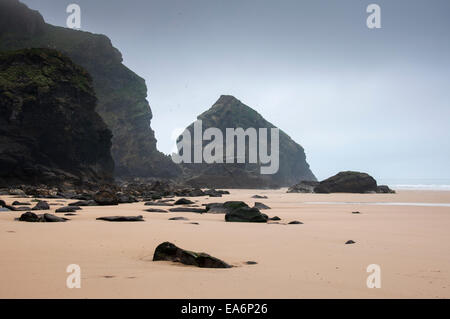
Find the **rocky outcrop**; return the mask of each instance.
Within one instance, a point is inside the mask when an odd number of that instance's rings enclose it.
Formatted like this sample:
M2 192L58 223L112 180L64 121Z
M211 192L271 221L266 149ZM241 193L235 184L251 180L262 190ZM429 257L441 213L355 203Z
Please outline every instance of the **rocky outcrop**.
M45 183L59 185L65 184L80 185L87 183L112 183L114 164L110 153L111 143L111 133L99 115L95 112L96 100L91 78L86 71L72 62L69 58L54 50L48 49L27 49L15 51L0 52L0 185Z
M307 163L304 149L290 138L287 134L279 130L279 170L274 174L261 174L261 167L268 164L250 163L248 155L244 163L237 163L237 152L234 153L233 163L226 163L226 151L223 155L223 163L182 163L187 184L197 187L242 188L273 188L291 185L299 180L316 180ZM263 118L259 113L232 96L222 95L210 109L197 117L202 121L202 133L209 128L218 128L223 134L223 149L226 150L226 128L241 128L245 130L252 128L257 129L266 128L270 137L270 129L276 127ZM191 145L194 145L194 123L187 128L191 136ZM204 147L212 141L202 141ZM249 144L247 141L246 148L247 155L249 150ZM271 142L269 138L268 149L270 150ZM259 135L256 140L259 144ZM181 149L179 155L183 155ZM181 135L178 140L182 141ZM191 153L193 155L193 146Z
M319 184L319 182L313 181L303 181L290 187L289 188L287 192L288 193L313 193L316 186L317 187Z
M378 186L376 181L373 177L366 173L350 171L344 171L320 182L321 183L308 181L301 182L289 188L287 192L290 193L396 193L385 185Z
M120 177L158 177L165 178L178 176L180 170L169 157L157 151L154 133L150 126L152 115L149 105L146 99L147 93L145 81L122 64L122 57L120 52L112 46L110 39L103 35L94 34L50 25L45 23L39 12L31 10L17 0L1 0L0 5L0 50L11 50L35 47L56 49L70 57L73 61L87 70L93 78L93 86L98 99L97 110L113 134L111 151L115 164L115 174Z
M202 268L231 268L231 266L225 262L208 254L204 253L199 253L186 250L180 248L173 244L169 242L164 242L157 247L154 252L153 261L167 261L178 262L186 265L190 265Z
M325 180L321 181L319 185L315 187L314 192L319 193L362 193L375 192L377 188L377 183L375 179L371 176L366 173L356 172L350 171L341 172Z

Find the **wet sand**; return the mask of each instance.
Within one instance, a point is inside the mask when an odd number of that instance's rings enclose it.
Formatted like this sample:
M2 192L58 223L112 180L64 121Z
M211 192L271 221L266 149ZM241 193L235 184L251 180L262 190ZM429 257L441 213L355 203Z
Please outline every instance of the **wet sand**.
M364 205L368 202L417 203L450 203L450 192L424 191L401 191L397 194L286 194L285 190L230 190L231 194L220 198L196 197L197 204L235 200L243 200L250 204L257 200L273 208L262 211L270 216L280 216L282 224L225 223L223 215L187 213L152 213L143 211L146 207L143 202L104 207L85 207L65 223L30 223L14 221L22 212L0 212L0 298L450 298L450 207L390 205ZM203 269L167 262L152 262L153 251L163 241L170 241L182 248L209 253L235 266L230 269ZM81 289L66 288L66 266L77 263L81 268ZM369 264L378 264L381 268L381 288L369 289L366 285L367 274L366 269ZM112 215L144 215L145 222L114 223L94 220L96 217ZM169 217L186 216L190 221L169 221ZM27 201L31 200L0 196L9 204L14 200ZM253 194L268 195L269 199L251 199ZM283 224L295 220L302 221L304 225L289 225ZM257 261L257 265L246 265L245 261ZM352 245L344 245L350 239L357 243ZM48 203L62 203L49 198ZM60 206L52 206L51 213ZM351 214L358 210L362 214ZM311 202L331 202L317 204Z

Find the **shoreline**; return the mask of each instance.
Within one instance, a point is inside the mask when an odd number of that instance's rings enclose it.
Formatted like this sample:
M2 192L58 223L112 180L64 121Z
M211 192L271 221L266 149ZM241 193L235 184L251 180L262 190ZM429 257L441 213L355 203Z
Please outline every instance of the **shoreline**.
M260 201L273 209L263 210L270 217L279 216L282 224L226 223L223 214L169 213L147 213L143 202L113 206L84 207L66 223L29 223L14 221L22 212L0 212L0 298L266 298L450 298L450 233L450 207L436 207L364 205L369 202L439 202L450 203L450 192L420 191L400 191L396 194L311 194L285 193L286 189L276 190L230 189L230 194L220 198L198 197L190 198L198 204L236 200L243 200L250 205ZM170 241L184 249L206 252L235 266L230 269L203 269L167 262L151 262L155 247L163 241ZM381 266L382 286L379 290L366 288L367 268L371 263ZM94 220L98 217L113 215L144 215L145 223L112 223ZM68 264L78 264L81 268L81 289L68 289L66 285ZM65 204L73 200L45 199L50 203ZM23 200L13 196L0 196L9 204L14 200ZM187 217L189 221L171 221L167 219L178 216ZM304 225L284 225L293 220L302 221ZM268 199L252 199L255 194L268 196ZM321 205L304 203L309 201L329 202ZM346 240L355 240L355 245L345 245ZM257 265L246 265L245 261L256 261ZM51 206L50 214L60 206ZM335 204L346 201L359 203Z

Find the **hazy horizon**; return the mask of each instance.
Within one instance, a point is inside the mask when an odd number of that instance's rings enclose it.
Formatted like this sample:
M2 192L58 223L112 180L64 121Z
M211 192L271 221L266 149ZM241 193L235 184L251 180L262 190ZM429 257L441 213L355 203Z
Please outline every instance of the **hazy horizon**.
M321 180L343 170L365 171L379 180L441 180L450 185L450 132L448 128L450 92L450 43L448 39L450 2L442 0L428 1L365 1L355 0L338 3L334 1L233 1L179 0L157 1L89 1L21 0L33 9L39 10L48 23L65 27L67 4L78 3L82 11L82 31L106 34L123 55L125 65L145 79L148 87L148 98L153 114L151 125L158 140L158 149L167 154L172 150L174 131L184 129L206 110L223 94L232 95L254 109L304 147L312 172ZM372 2L381 6L382 29L371 30L366 27L366 8Z

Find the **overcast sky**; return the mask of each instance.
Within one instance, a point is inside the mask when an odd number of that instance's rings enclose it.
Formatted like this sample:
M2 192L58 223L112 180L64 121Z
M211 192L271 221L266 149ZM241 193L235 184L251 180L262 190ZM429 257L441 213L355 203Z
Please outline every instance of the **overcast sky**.
M311 167L318 178L322 179L343 170L358 170L368 172L378 179L414 179L450 178L450 35L450 0L345 0L291 0L129 0L125 1L105 0L21 0L41 12L48 23L65 26L67 4L78 3L82 10L82 30L106 34L123 54L125 64L146 80L149 91L148 97L154 116L151 126L155 130L159 149L167 154L171 151L173 130L184 128L216 101L221 94L233 95L260 113L269 121L283 130L304 147ZM366 25L366 7L373 2L381 6L382 29L368 29Z

